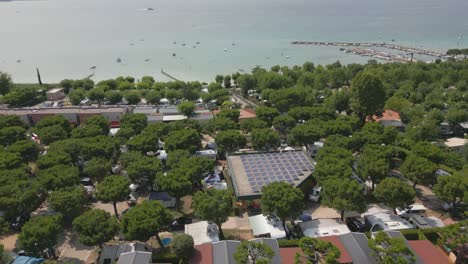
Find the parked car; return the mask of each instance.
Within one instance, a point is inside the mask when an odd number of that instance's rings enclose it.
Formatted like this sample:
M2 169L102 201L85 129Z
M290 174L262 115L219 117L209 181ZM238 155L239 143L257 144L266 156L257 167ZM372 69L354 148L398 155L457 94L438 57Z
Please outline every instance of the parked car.
M16 231L20 231L22 227L30 218L30 214L28 213L23 213L19 215L10 222L10 228Z
M345 222L349 229L353 232L363 232L367 231L364 219L360 217L348 217Z
M310 194L309 195L309 200L313 202L319 202L321 198L320 193L321 195L322 188L321 186L315 185L312 190Z
M414 204L404 208L398 208L396 209L397 215L405 219L410 219L408 218L412 215L416 215L425 216L427 209L424 205L420 204Z
M193 218L185 217L181 217L174 219L174 220L171 225L170 228L171 231L177 231L184 230L185 226L185 224L191 224L193 220L191 219Z
M85 189L87 194L90 196L92 196L95 190L95 188L90 178L82 178L81 181Z

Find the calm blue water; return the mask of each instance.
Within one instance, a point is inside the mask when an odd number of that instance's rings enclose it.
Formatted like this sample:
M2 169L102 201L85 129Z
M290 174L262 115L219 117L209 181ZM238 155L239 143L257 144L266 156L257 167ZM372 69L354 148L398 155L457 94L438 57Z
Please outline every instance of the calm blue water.
M51 82L67 78L82 78L92 73L91 66L96 66L94 80L126 75L137 76L152 75L161 80L168 80L160 74L161 68L179 78L186 80L212 80L217 73L231 73L241 69L249 70L257 65L268 67L276 64L285 65L301 64L308 60L318 63L329 63L339 60L345 63L366 61L368 59L340 52L335 47L305 47L288 45L292 40L329 41L390 41L394 38L397 43L440 50L455 47L468 47L468 29L468 0L243 0L49 0L45 1L24 1L0 2L0 70L11 73L16 81L26 82L35 81L35 67L39 67L44 81ZM155 11L142 11L149 6ZM117 64L116 58L121 58L124 62ZM463 39L459 39L458 34L463 34Z

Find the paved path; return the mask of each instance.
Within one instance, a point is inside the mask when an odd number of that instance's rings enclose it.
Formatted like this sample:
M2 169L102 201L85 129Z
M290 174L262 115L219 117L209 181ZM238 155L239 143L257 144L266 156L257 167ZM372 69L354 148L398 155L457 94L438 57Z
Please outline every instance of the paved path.
M59 253L60 251L59 259L64 262L69 263L88 263L90 257L95 249L95 247L86 246L80 243L76 234L69 231L65 231L65 232L59 235L58 248Z

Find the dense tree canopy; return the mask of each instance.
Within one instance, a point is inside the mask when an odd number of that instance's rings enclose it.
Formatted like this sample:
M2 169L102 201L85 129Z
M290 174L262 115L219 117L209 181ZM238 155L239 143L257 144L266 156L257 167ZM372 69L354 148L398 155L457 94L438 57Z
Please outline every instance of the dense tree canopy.
M92 209L87 211L83 214L76 218L73 222L73 228L78 234L80 242L86 245L92 246L97 245L102 246L103 243L108 241L114 237L117 233L119 229L119 224L118 220L107 212L103 210L99 209Z
M147 241L151 237L155 236L157 239L161 247L164 247L158 233L164 230L172 221L173 216L170 211L163 206L160 202L154 201L146 201L141 204L139 204L134 207L125 214L123 216L121 221L122 229L126 239L131 240Z
M128 197L130 193L130 189L129 187L130 183L127 178L119 175L111 175L113 176L108 176L104 178L101 182L99 182L96 188L96 198L101 201L105 203L112 202L114 209L115 216L119 217L118 216L117 206L117 202L125 201Z
M224 237L221 227L222 224L227 221L228 217L232 211L232 200L230 195L227 191L223 190L211 189L205 192L197 192L193 197L193 204L194 214L198 217L203 220L211 221L217 225L219 230L221 239L225 238Z
M298 217L302 212L304 205L304 195L301 190L294 187L285 182L273 182L262 188L262 196L261 200L262 208L262 213L265 215L275 215L282 220L283 227L285 227L285 221L287 218L294 219Z
M41 256L41 253L45 250L53 250L57 243L57 237L62 228L60 226L61 218L60 214L55 216L40 216L33 218L25 224L22 228L21 232L18 237L18 241L21 249L25 250L29 255L34 256Z
M408 184L401 180L396 178L387 178L382 180L376 188L373 194L378 201L392 208L396 212L397 207L404 208L412 204L416 195L415 191Z

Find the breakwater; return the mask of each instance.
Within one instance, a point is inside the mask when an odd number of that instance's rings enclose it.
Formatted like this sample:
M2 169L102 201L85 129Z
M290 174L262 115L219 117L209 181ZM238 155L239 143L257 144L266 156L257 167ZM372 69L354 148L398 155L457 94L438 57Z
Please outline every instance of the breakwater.
M335 42L313 41L294 41L290 44L297 45L326 46L340 47L340 50L351 53L363 56L370 56L379 59L387 60L392 61L400 61L404 62L411 61L414 54L422 55L442 59L446 59L453 58L453 56L444 53L421 48L411 47L397 44L389 43L381 42L383 43L371 42ZM379 51L374 48L381 48L391 50L395 50L400 52L404 52L406 54L400 55L392 54L388 52Z

